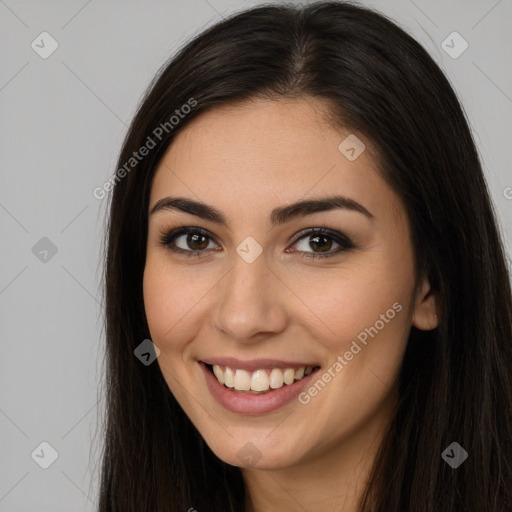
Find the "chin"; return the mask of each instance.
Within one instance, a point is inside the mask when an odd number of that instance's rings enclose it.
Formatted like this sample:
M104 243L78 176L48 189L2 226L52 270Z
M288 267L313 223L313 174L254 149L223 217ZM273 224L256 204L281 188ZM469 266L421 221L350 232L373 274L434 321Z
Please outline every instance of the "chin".
M227 438L225 442L215 442L211 444L208 443L210 448L218 458L228 464L245 469L276 470L296 465L303 455L304 446L301 442L300 450L285 441L290 441L290 435L285 440L277 436L270 439L266 431L259 436L255 435L251 436L245 435L231 437L226 434ZM301 436L294 435L295 440Z

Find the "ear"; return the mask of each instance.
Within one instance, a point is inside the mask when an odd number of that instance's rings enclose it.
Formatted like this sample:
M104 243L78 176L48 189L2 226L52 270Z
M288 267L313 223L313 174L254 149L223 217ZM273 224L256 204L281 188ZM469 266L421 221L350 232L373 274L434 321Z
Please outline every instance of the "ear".
M440 313L438 310L439 306L437 296L432 291L428 278L425 277L422 282L418 290L415 300L415 305L413 313L412 325L421 330L431 330L436 328L439 323L438 317Z

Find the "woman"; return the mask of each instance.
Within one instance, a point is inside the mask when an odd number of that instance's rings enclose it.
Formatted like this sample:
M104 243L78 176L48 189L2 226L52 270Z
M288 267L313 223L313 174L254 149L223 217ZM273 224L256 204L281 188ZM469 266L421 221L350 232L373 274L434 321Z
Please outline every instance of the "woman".
M221 21L192 40L163 68L148 89L125 139L114 181L106 243L107 411L99 511L296 511L512 511L512 381L511 289L503 248L475 146L462 109L445 76L421 46L389 20L376 12L344 3L322 2L303 7L291 5L256 7Z

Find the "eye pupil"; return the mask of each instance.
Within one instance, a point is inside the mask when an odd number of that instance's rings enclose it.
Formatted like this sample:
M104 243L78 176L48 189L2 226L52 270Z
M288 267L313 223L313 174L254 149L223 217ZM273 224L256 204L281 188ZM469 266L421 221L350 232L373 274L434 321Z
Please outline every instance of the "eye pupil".
M199 245L194 245L196 246L192 248L195 250L198 249L202 249L208 246L208 243L205 236L197 234L189 234L187 238L187 243L191 246L198 243L198 240L202 238L203 239L203 243ZM192 242L192 244L189 243Z
M325 252L329 250L331 248L332 242L329 237L325 236L316 236L311 238L310 245L313 249L315 248L312 244L312 243L317 244L316 247L320 246L320 251L316 251L319 252ZM323 239L325 241L326 240L330 241L326 243L321 244L323 243L318 244L318 241Z

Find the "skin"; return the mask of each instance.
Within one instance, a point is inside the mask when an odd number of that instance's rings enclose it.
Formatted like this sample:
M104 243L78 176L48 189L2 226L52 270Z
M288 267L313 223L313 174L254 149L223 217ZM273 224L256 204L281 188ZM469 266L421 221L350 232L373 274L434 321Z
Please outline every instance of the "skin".
M158 200L167 196L181 196L211 204L227 216L228 228L177 210L161 210L149 217L146 263L143 282L146 314L153 342L161 351L158 361L168 386L214 453L228 464L241 466L247 489L246 511L356 511L357 501L365 487L378 444L397 400L396 381L411 326L426 330L437 327L436 300L426 279L416 279L408 220L401 200L381 177L368 140L356 133L368 148L354 161L349 161L337 147L352 130L335 128L325 120L326 104L314 98L272 100L262 99L213 109L195 118L178 134L157 169L150 193L149 211ZM269 358L299 361L319 361L322 373L347 351L360 333L374 324L396 302L402 308L306 406L295 400L275 412L255 416L232 413L218 404L208 390L198 360L229 355L238 359ZM360 203L373 215L373 220L356 211L337 209L299 217L272 229L269 217L272 208L337 192ZM199 257L176 254L158 243L162 234L181 225L200 227L212 234ZM331 257L315 260L300 257L321 252L309 243L315 234L293 242L291 237L304 229L323 226L345 234L357 247L336 253L339 245L331 238ZM248 235L254 238L264 251L253 263L247 263L235 250ZM256 446L261 458L244 468L236 453L249 441ZM183 234L174 242L184 250L194 251Z

